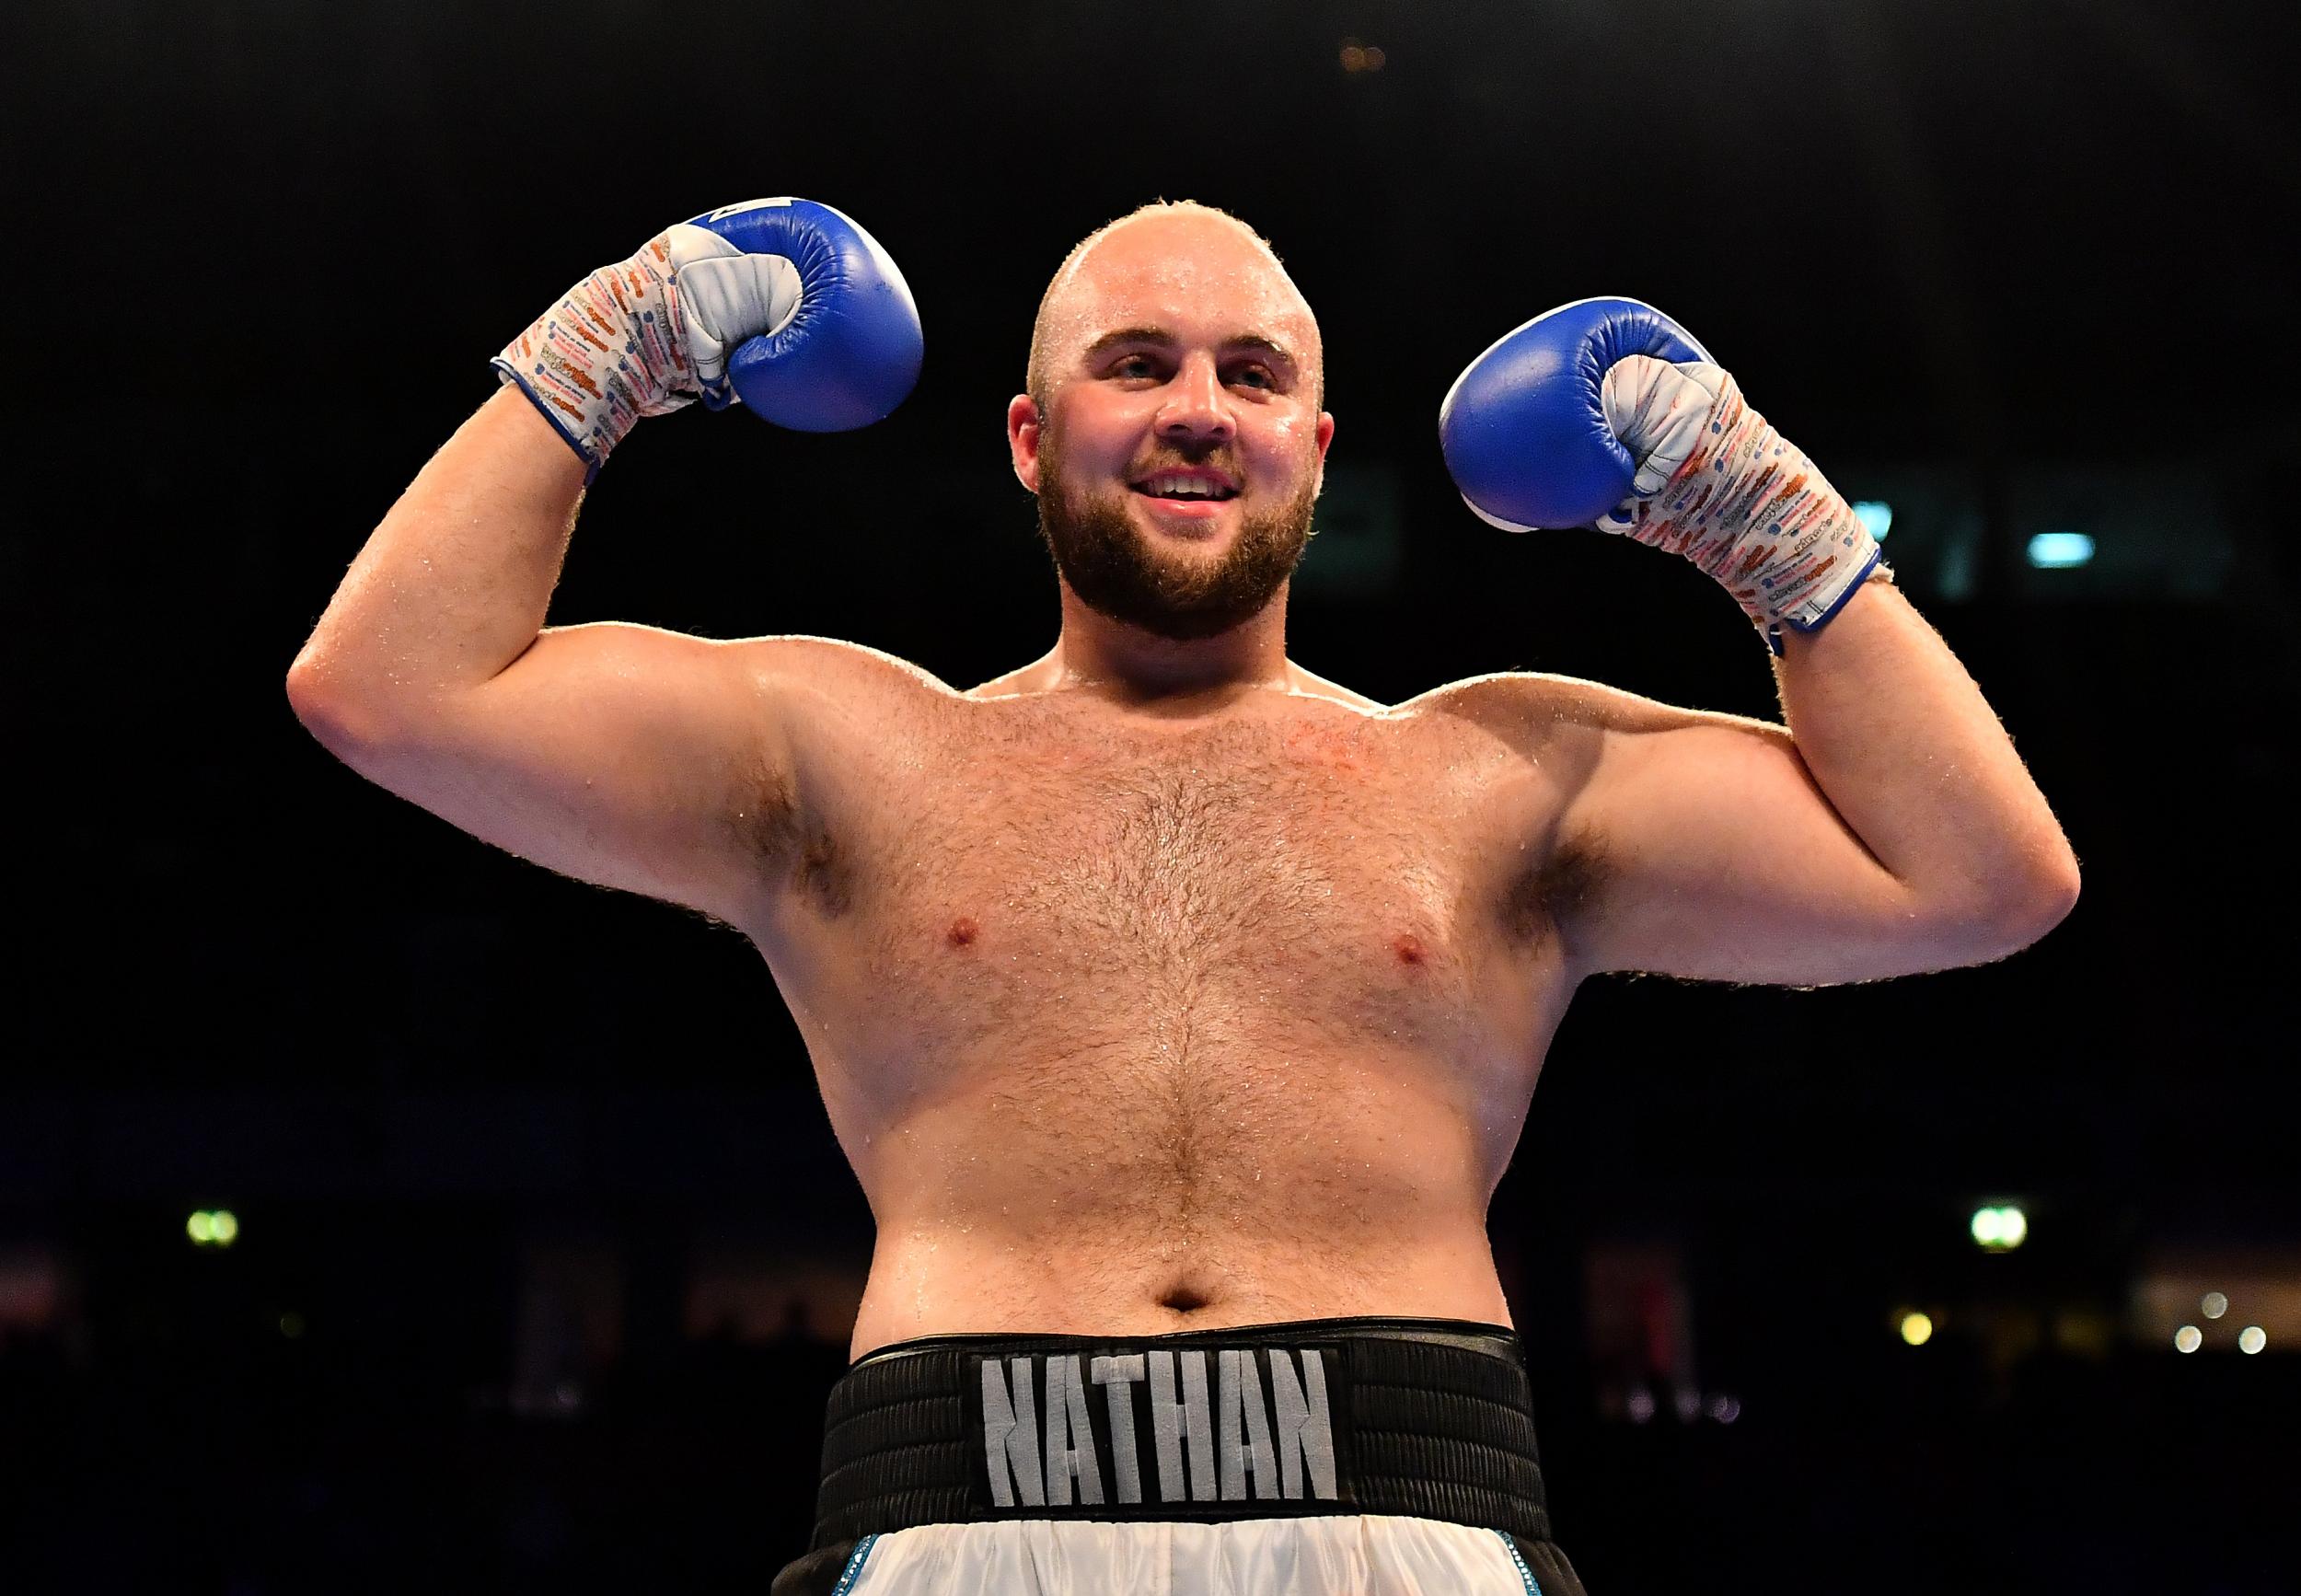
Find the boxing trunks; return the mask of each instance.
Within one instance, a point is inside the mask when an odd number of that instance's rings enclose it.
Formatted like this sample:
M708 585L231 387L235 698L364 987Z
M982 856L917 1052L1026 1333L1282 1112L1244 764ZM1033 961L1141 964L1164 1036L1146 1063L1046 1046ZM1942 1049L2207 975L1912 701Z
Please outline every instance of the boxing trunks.
M1497 1325L1435 1319L1345 1317L1128 1338L1063 1336L938 1336L886 1346L855 1362L830 1394L812 1549L775 1578L770 1596L1253 1596L1281 1591L1311 1596L1582 1596L1580 1584L1550 1537L1522 1353L1515 1334Z

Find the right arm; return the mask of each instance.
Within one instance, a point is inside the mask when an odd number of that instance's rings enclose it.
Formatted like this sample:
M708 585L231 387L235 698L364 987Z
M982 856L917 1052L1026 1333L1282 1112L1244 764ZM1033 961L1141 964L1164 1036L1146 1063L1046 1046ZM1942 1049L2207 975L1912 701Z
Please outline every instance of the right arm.
M788 638L722 643L627 624L543 629L584 485L635 422L704 398L715 406L739 399L765 418L804 431L868 425L899 403L917 376L921 346L916 311L894 262L850 218L809 202L783 198L726 207L665 230L629 260L591 273L501 353L494 364L509 381L440 449L369 539L289 673L288 694L302 723L353 769L480 838L568 875L694 907L739 925L751 922L763 881L761 850L781 843L793 792L781 704L795 702L819 643Z
M627 624L541 628L581 499L584 464L519 392L505 387L430 462L369 539L288 675L288 695L301 722L360 774L489 842L567 875L693 907L739 925L750 919L759 888L758 850L789 785L787 747L774 711L778 640L724 643Z

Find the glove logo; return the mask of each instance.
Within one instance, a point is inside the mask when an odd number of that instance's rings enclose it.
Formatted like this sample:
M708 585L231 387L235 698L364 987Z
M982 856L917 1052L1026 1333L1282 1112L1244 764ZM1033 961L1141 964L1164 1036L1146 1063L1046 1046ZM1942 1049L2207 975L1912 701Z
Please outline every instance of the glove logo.
M786 197L756 200L725 206L711 212L705 221L716 222L728 217L764 208L786 208L792 202L792 198Z

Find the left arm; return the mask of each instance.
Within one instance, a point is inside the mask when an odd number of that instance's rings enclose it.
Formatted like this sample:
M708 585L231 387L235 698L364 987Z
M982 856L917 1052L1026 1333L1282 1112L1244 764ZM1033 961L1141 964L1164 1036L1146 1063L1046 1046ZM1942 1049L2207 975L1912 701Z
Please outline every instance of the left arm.
M1995 960L2034 942L2067 914L2078 892L2078 864L2049 808L1969 674L1897 590L1877 581L1863 585L1827 625L1812 634L1788 630L1776 668L1788 727L1674 709L1588 684L1572 684L1589 773L1570 795L1558 835L1586 863L1579 901L1561 907L1562 928L1578 966L1781 985L1819 985L1875 979Z
M1471 364L1440 406L1441 445L1464 500L1485 519L1512 529L1591 526L1683 557L1717 581L1772 639L1787 727L1678 710L1589 684L1548 678L1554 763L1567 788L1552 866L1555 914L1572 966L1793 986L1862 980L1995 960L2030 943L2065 916L2078 893L2078 866L2059 827L1970 676L1897 591L1870 580L1878 543L1820 471L1743 400L1737 384L1686 331L1641 301L1577 300L1518 328Z
M1810 633L1786 628L1775 670L1786 722L1801 758L1837 811L1932 919L1993 927L2009 953L2038 939L2067 915L2079 891L2079 864L2057 821L1971 677L1898 589L1876 580L1864 584L1828 625Z

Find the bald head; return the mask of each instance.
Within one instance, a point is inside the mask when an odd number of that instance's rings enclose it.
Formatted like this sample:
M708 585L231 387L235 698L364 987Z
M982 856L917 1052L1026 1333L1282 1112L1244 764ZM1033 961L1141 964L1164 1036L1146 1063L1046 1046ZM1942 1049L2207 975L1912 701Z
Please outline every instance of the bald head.
M1139 303L1146 288L1163 285L1200 302L1215 295L1250 320L1269 323L1273 335L1280 331L1311 379L1313 409L1323 400L1323 348L1314 317L1266 239L1227 212L1189 201L1148 203L1091 233L1072 248L1049 283L1035 318L1024 389L1044 411L1051 385L1106 327L1111 309Z

